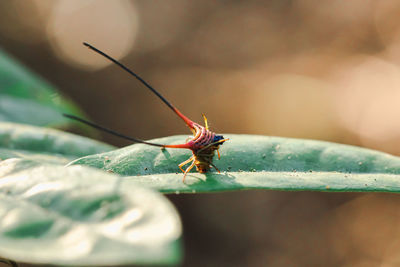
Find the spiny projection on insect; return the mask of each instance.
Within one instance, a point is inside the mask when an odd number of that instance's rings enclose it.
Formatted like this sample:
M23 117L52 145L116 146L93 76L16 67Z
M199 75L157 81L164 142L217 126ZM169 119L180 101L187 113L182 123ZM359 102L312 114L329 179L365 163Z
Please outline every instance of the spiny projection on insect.
M174 145L158 144L145 141L135 138L127 136L75 116L67 114L62 114L66 117L83 123L95 128L136 143L140 143L163 148L177 148L190 149L192 152L192 156L187 160L178 165L181 170L184 174L183 183L187 174L194 166L200 174L209 171L213 167L220 173L219 169L212 162L216 150L220 160L219 146L229 139L224 139L224 137L209 130L207 119L203 113L202 115L206 126L203 126L194 122L185 116L175 107L169 102L156 90L139 76L124 65L110 56L87 43L82 43L87 47L111 61L126 71L133 76L143 84L157 96L176 114L183 120L193 133L193 138L189 139L186 143ZM190 165L184 171L183 167L190 163Z

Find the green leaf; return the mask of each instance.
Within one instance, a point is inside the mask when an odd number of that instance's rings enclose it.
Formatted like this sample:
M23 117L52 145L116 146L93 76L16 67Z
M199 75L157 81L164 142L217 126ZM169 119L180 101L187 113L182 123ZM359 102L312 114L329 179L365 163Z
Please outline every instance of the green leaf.
M76 122L69 120L61 115L63 113L81 114L80 110L69 100L59 94L54 87L30 71L4 52L0 50L0 121L5 121L29 124L40 126L53 126L64 127L77 124Z
M0 161L2 160L14 158L18 158L30 160L38 162L49 163L63 165L67 164L70 161L74 159L74 157L65 156L53 154L49 154L40 152L33 152L25 150L8 149L0 148Z
M168 193L193 192L204 192L249 189L304 190L333 191L371 191L400 192L400 158L380 152L352 146L319 141L249 135L224 134L229 140L221 146L221 160L214 159L215 164L221 171L220 175L214 170L208 174L190 173L186 178L186 182L182 183L183 175L177 165L192 156L189 150L167 149L163 151L158 148L140 144L136 144L128 147L96 155L92 155L75 160L71 164L79 164L91 166L126 176L125 179ZM151 141L163 144L173 144L185 142L186 136L174 136Z
M53 165L37 165L29 161L17 159L10 159L0 163L0 235L0 256L20 262L40 264L71 265L79 266L86 265L104 266L134 264L177 264L180 260L180 244L181 226L178 214L168 200L158 193L138 186L115 175L82 166L65 167Z
M22 158L40 161L64 164L74 159L88 155L108 151L115 148L111 146L91 139L52 129L6 122L0 122L0 159L15 158Z

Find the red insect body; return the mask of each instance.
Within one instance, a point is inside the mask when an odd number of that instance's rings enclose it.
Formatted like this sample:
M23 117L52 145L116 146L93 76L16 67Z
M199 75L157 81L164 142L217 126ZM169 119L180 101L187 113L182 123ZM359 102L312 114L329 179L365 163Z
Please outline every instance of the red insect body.
M219 172L219 170L212 162L216 150L218 154L218 158L220 158L219 150L219 146L224 142L229 140L217 135L213 132L209 130L207 120L204 114L203 115L205 122L205 127L199 124L192 121L185 116L175 108L173 109L175 113L184 120L193 133L194 137L187 142L187 143L175 145L165 145L162 147L169 148L183 148L190 149L193 155L187 160L179 164L179 168L184 172L183 182L187 174L195 165L198 172L203 173L207 172L212 166ZM190 162L191 164L185 171L182 167Z
M222 135L219 135L209 130L206 117L203 115L205 123L205 127L199 124L194 122L185 116L150 85L140 77L121 63L94 47L86 43L83 44L113 62L132 75L141 82L156 95L173 111L184 121L193 133L193 138L183 144L172 145L156 144L120 134L116 132L90 122L76 116L64 114L68 118L76 120L98 129L126 139L134 142L141 143L164 148L179 148L190 149L192 152L192 156L187 160L179 164L179 168L184 172L183 183L185 180L186 174L195 166L200 173L206 173L212 166L219 172L216 166L212 162L216 150L218 154L218 158L220 158L219 150L219 146L229 139L224 139ZM189 167L185 170L181 168L188 163L191 163Z

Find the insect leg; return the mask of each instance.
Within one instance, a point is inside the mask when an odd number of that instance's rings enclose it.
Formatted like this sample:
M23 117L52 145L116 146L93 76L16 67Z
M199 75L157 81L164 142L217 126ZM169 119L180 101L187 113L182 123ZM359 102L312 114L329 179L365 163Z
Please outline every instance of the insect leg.
M220 154L219 149L217 149L218 159L220 159Z
M185 170L184 175L182 182L183 182L184 184L186 175L195 165L195 161L193 160L192 164Z
M210 163L211 166L215 168L218 172L219 173L221 173L219 169L212 163Z
M190 162L194 160L194 156L191 157L187 160L183 162L178 165L182 172L185 173L185 170L182 169L183 166Z

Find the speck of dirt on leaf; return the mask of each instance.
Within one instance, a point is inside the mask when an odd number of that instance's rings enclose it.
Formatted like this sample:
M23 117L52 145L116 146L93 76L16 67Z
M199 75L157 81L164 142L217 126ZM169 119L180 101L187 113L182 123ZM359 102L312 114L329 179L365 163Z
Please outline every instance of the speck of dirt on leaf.
M288 156L288 159L291 159L291 156Z
M149 168L145 167L144 170L147 171L148 169Z
M364 163L360 162L357 164L361 165Z
M310 173L314 171L310 170L309 170Z
M280 146L279 144L275 146L275 150L277 150L281 147Z
M328 190L330 189L330 186L326 185L328 186L324 187Z
M266 158L266 154L264 153L262 156L263 160L264 159Z

